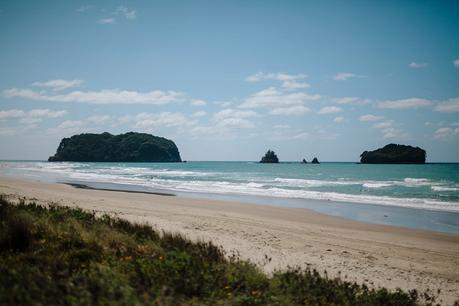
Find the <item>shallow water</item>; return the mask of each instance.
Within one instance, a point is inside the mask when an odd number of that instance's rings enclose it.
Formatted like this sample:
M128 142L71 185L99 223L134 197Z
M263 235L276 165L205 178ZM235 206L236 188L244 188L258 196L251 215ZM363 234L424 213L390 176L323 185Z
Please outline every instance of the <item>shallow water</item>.
M400 219L395 225L455 232L459 221L459 164L391 165L376 165L349 163L323 163L318 165L294 163L266 164L251 162L199 162L177 163L82 163L70 162L58 163L17 161L17 162L0 162L1 173L23 176L43 181L60 182L73 182L100 186L109 185L116 188L170 192L194 196L231 199L282 206L307 207L329 214L370 222L394 225L394 219ZM420 220L414 221L408 216L400 217L409 212ZM416 225L416 223L433 223L427 226ZM446 229L438 229L438 223L442 223ZM389 207L395 208L388 212Z

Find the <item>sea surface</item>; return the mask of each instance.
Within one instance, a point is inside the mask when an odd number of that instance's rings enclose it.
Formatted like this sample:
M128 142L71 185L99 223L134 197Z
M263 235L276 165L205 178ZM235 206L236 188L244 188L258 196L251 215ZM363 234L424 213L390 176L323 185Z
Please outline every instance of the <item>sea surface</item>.
M85 163L73 162L51 163L43 161L2 161L0 165L0 174L21 176L48 182L76 183L98 188L110 188L142 191L163 192L196 197L236 200L270 205L311 208L324 213L363 221L459 233L459 164L391 165L379 165L348 163L334 163L308 164L294 163L262 164L254 162L198 162L176 163Z

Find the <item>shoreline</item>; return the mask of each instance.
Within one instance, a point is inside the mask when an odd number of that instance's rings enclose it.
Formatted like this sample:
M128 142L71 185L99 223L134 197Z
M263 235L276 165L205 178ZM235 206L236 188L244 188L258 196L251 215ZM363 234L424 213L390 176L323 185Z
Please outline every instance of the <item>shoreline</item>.
M292 208L214 200L157 195L153 194L119 192L103 190L74 188L68 185L34 182L16 178L0 176L0 192L16 199L23 197L42 203L54 202L61 205L76 206L101 213L113 214L134 222L147 223L160 230L181 233L192 239L210 241L223 247L228 254L234 253L257 264L267 272L292 266L308 266L322 272L326 270L331 277L340 275L344 279L377 287L381 286L393 289L399 287L405 290L417 289L422 291L429 288L434 292L441 288L440 297L445 304L452 304L459 297L459 272L453 268L459 266L459 235L360 222L326 215L304 208Z

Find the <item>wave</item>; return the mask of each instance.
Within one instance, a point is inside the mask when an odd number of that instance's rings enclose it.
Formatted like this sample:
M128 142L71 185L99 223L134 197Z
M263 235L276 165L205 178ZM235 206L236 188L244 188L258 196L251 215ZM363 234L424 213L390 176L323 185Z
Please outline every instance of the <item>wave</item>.
M431 186L431 189L435 191L439 191L442 192L440 191L450 192L459 191L459 188L457 187L452 187L436 186Z
M24 171L35 171L49 173L49 176L59 178L60 181L70 180L76 181L123 184L170 191L202 193L229 194L261 196L284 198L321 200L406 207L446 211L459 212L459 202L437 200L432 197L450 196L450 193L459 191L458 185L454 182L438 181L433 181L426 178L414 178L408 177L398 180L355 180L342 178L334 180L330 179L311 179L276 177L270 177L269 173L255 172L218 172L183 169L152 168L135 166L124 166L120 164L60 163L16 163L12 166ZM412 197L395 197L388 194L394 188L419 188L416 192L410 191L404 193ZM425 196L417 198L411 195Z

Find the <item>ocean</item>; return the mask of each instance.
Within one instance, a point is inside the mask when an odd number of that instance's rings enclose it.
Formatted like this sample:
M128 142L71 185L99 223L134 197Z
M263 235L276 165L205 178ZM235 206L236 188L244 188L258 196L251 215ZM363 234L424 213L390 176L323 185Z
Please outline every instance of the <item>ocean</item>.
M3 174L21 176L40 181L83 184L91 187L171 193L184 196L241 201L269 205L310 208L323 213L369 222L442 231L446 232L459 233L459 164L391 165L384 165L332 162L317 164L285 163L273 164L262 164L255 162L198 162L176 163L87 163L73 162L51 163L43 161L5 161L0 163L0 170Z

